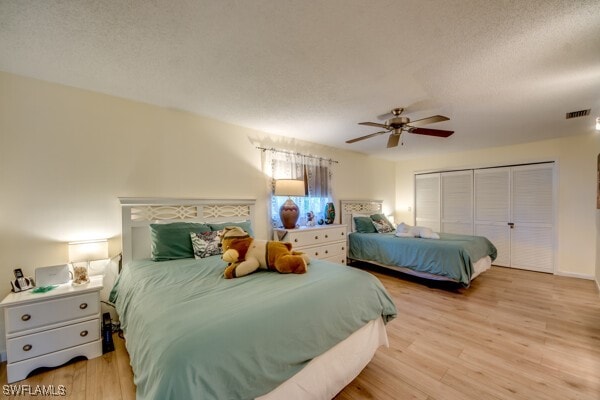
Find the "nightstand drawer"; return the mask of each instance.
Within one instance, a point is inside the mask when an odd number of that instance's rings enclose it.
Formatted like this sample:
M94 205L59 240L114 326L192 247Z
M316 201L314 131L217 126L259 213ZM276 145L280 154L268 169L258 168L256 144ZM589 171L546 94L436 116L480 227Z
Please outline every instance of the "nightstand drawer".
M346 246L346 242L338 243L340 242L327 245L318 246L309 248L302 249L309 257L314 258L323 259L335 256L339 254L343 254L345 258L346 251L345 250Z
M67 348L98 340L100 337L100 319L92 320L55 329L47 331L15 338L7 340L7 356L11 363L43 355Z
M80 295L67 297L24 305L7 308L5 313L6 319L6 332L10 334L51 324L54 324L97 314L100 312L99 292L93 292Z
M294 231L288 231L288 236L282 240L291 242L294 248L313 245L342 240L345 240L346 229L345 225L340 227L335 227L330 229L316 230L310 230L304 231L300 230Z

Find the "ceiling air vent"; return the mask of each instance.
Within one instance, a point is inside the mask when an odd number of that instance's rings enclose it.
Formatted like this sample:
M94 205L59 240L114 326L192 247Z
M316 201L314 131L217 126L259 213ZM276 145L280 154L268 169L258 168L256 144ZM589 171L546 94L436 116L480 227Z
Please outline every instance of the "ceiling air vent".
M570 112L566 113L566 119L576 118L580 117L587 116L590 114L591 109L585 109L587 110L582 110Z

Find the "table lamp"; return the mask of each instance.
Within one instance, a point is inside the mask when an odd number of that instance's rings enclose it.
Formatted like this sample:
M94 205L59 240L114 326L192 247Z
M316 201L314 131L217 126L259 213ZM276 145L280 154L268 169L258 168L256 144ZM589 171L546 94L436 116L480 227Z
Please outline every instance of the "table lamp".
M306 196L305 184L303 180L281 179L275 181L275 189L274 196L288 196L288 198L280 208L279 215L285 229L294 229L300 214L298 207L289 196Z
M88 272L90 261L99 260L108 258L108 242L105 240L96 240L73 242L69 242L69 259L73 266L73 285L89 283L89 274ZM76 266L73 264L79 262L86 262L85 266Z

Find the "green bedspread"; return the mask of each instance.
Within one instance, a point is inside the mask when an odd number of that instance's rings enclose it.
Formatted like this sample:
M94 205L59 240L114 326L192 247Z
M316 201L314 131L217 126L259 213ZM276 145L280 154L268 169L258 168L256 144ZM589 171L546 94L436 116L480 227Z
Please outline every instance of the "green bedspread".
M133 370L138 399L251 399L269 392L303 368L310 360L346 338L369 321L382 316L386 322L396 316L396 309L390 297L378 280L367 272L318 260L312 261L308 273L301 275L284 275L264 270L242 278L227 280L221 277L225 264L217 255L201 260L188 259L160 262L134 261L124 268L111 294L120 317Z
M495 246L485 237L440 233L440 240L432 239L397 237L392 233L387 234L371 233L355 233L349 234L349 258L366 261L370 261L389 266L400 266L450 279L468 286L473 272L473 263L485 256L490 256L493 261L496 257L497 253Z

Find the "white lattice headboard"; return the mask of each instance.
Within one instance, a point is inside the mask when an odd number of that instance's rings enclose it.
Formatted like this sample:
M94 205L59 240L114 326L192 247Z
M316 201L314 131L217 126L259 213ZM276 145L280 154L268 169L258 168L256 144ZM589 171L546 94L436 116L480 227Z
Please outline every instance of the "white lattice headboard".
M340 200L341 220L341 224L346 224L352 232L352 214L364 214L369 215L378 213L382 213L382 200Z
M149 225L158 221L163 222L169 221L174 222L228 222L250 220L254 230L255 199L178 199L156 198L119 198L122 211L122 237L123 265L132 260L151 258L151 241Z

